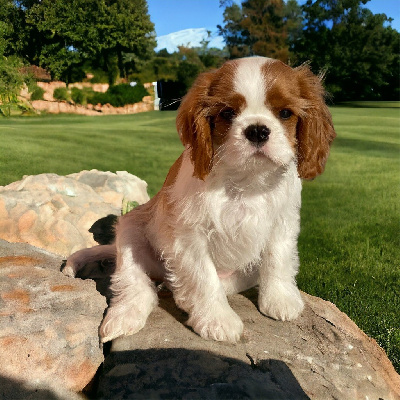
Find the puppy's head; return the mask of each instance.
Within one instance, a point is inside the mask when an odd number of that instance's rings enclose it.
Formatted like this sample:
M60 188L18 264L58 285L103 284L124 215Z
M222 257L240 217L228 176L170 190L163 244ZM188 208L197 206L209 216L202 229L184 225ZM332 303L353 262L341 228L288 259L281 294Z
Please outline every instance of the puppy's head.
M324 101L324 91L320 78L314 75L306 65L293 69L279 61L260 57L241 59L227 62L218 70L201 74L182 101L177 118L177 128L183 144L191 149L191 159L194 166L194 176L203 180L218 163L245 168L250 165L273 166L286 166L295 158L300 178L311 179L322 173L329 153L329 148L335 134L330 113Z

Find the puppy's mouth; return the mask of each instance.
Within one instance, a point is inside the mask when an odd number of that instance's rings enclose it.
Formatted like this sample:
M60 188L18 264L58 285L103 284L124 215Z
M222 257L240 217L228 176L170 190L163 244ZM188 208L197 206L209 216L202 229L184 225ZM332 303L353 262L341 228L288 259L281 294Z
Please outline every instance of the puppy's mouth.
M254 149L254 150L250 157L252 159L257 163L262 163L273 164L280 167L289 165L288 164L288 162L277 156L271 153L268 149L265 146Z

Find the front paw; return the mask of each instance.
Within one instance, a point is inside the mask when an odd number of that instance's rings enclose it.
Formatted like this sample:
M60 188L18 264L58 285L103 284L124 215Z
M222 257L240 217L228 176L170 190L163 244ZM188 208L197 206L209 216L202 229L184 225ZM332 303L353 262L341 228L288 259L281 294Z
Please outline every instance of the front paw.
M195 332L205 339L212 339L218 341L227 341L233 343L238 342L243 332L243 323L238 315L227 305L226 306L218 306L216 311L214 307L213 312L203 310L203 312L195 313L191 314L187 324L192 327Z
M295 319L300 315L304 308L304 303L301 297L300 292L296 285L292 283L286 283L278 281L265 288L260 288L259 297L259 301L258 303L260 312L265 315L278 320L287 321Z
M135 334L143 328L150 313L157 304L157 295L152 289L136 295L130 302L128 298L122 296L120 300L114 298L101 324L99 331L101 342L104 343L112 340L120 336L125 336Z

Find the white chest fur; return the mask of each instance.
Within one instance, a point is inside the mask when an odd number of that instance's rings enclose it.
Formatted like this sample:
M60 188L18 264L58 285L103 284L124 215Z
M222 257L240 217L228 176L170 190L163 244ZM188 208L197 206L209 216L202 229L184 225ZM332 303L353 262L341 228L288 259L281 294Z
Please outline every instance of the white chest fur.
M199 249L208 253L218 271L232 271L245 268L258 262L277 226L283 223L288 224L285 214L290 215L289 225L294 225L288 229L298 230L301 185L294 162L284 173L280 172L264 180L255 187L231 187L225 177L211 177L206 183L192 178L190 168L182 170L171 192L176 207L176 231L181 252L184 245L182 242L199 243Z

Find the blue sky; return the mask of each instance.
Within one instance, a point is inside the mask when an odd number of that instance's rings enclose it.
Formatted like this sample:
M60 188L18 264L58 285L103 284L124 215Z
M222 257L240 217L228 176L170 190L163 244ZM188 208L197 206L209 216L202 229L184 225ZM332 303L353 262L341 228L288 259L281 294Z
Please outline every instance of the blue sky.
M223 24L223 9L219 7L219 0L148 0L149 12L152 21L155 25L157 37L181 30L191 28L214 28L219 24ZM400 0L370 0L366 6L374 13L384 13L389 17L393 18L392 27L400 31ZM299 0L300 4L305 2L305 0Z

